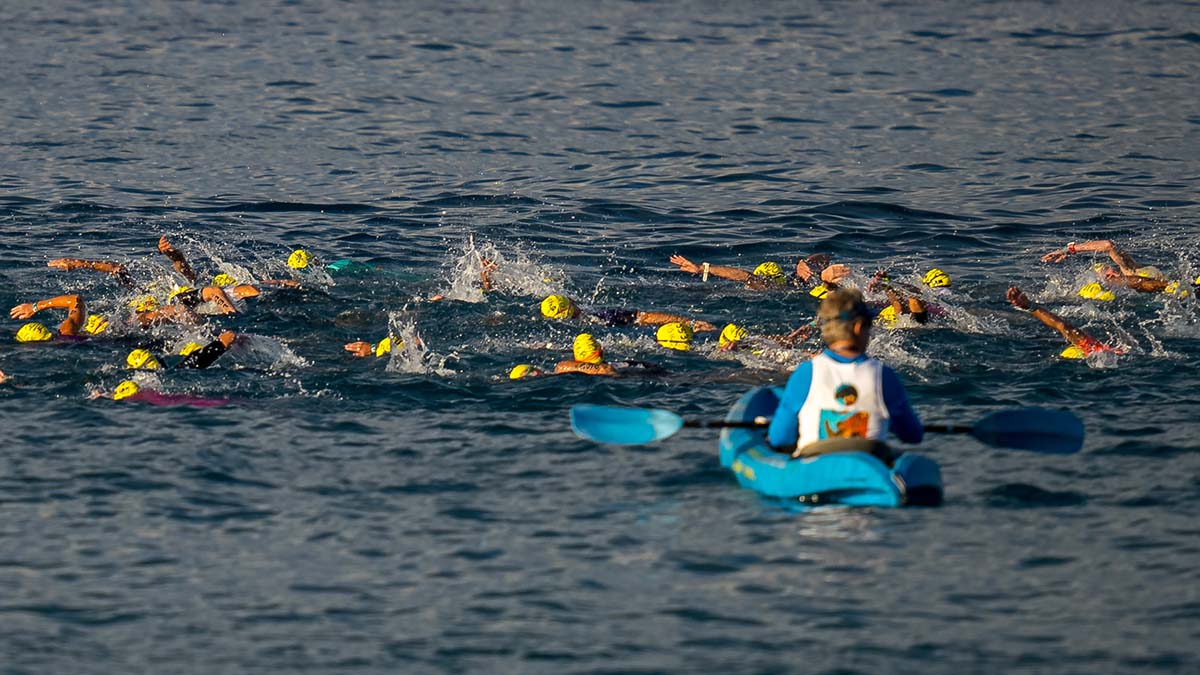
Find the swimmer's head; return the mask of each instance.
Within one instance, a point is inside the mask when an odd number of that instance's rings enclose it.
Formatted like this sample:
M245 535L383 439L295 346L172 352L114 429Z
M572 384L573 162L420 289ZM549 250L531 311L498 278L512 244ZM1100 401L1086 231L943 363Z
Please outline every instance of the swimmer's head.
M922 282L931 288L947 287L951 286L951 279L949 275L940 269L936 268L931 268L923 277Z
M146 295L135 299L129 303L134 308L137 313L150 312L157 310L159 306L157 298L152 295Z
M890 329L895 327L898 321L898 316L897 311L894 305L889 305L884 307L875 318L884 328Z
M747 337L747 332L744 328L732 323L725 326L722 330L719 337L719 346L724 347L735 344Z
M1104 289L1099 283L1093 282L1085 285L1078 290L1078 295L1086 299L1090 299L1102 301L1111 301L1115 300L1114 292Z
M763 278L773 283L781 284L785 282L786 278L782 269L778 263L771 261L760 263L753 271L753 275L759 277Z
M40 323L36 322L30 322L23 325L16 333L15 339L20 342L34 342L47 341L53 339L53 334L47 327Z
M822 299L829 293L829 289L825 285L821 284L816 286L809 291L809 294L813 297L820 299Z
M116 388L112 396L113 400L118 401L136 394L141 389L138 385L131 381L127 380L120 383Z
M603 349L596 339L589 333L582 333L575 338L573 344L573 352L575 361L585 363L591 363L596 364L604 362Z
M381 357L391 353L393 349L393 343L390 336L384 338L378 343L375 346L375 357ZM405 345L404 340L397 340L395 346L396 349L403 349Z
M1061 356L1068 359L1082 359L1086 357L1086 354L1083 349L1076 345L1072 345L1061 351Z
M182 356L188 356L198 350L202 349L202 345L198 343L189 341L180 349L179 354Z
M554 319L562 319L571 318L576 315L577 310L572 301L564 295L550 295L543 300L540 306L541 313L545 318Z
M126 361L127 365L131 368L137 369L156 370L161 368L161 364L156 357L147 350L143 349L135 349L128 354Z
M185 293L195 290L193 287L185 285L174 287L168 296L168 300L173 299L179 295Z
M222 272L213 277L213 285L222 288L236 285L236 280L229 274Z
M1158 280L1166 280L1166 275L1158 268L1154 266L1147 266L1136 269L1136 274L1138 277Z
M511 369L508 374L508 377L513 380L522 379L528 377L536 377L542 375L542 371L529 364L518 364Z
M689 324L681 322L671 322L660 326L656 333L656 340L661 346L678 351L690 351L694 332Z
M99 335L108 329L109 323L102 315L93 314L88 316L83 329L85 333L92 335Z
M311 256L309 252L303 249L297 249L292 252L287 261L288 266L294 269L303 269L307 268L311 260Z

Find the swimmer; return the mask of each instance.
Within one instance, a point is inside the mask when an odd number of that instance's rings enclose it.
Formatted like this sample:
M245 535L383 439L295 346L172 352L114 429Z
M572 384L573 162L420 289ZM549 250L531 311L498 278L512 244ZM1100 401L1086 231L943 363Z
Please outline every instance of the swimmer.
M1139 267L1128 253L1120 249L1110 240L1091 240L1080 243L1070 242L1064 249L1052 251L1042 256L1041 261L1045 263L1060 263L1076 253L1089 252L1106 253L1117 266L1117 270L1105 265L1096 266L1097 275L1109 286L1126 287L1139 292L1156 293L1164 292L1173 293L1178 290L1179 284L1168 279L1160 270L1152 266ZM1104 293L1089 295L1081 291L1081 295L1092 299L1111 300L1111 297L1098 297Z
M1080 359L1101 352L1112 352L1120 354L1121 350L1105 345L1052 312L1038 305L1033 304L1023 291L1014 286L1007 289L1006 298L1014 307L1027 311L1043 323L1060 333L1071 345L1060 353L1062 357L1073 359Z
M545 298L540 305L540 310L543 317L557 320L574 319L583 316L608 326L651 325L659 325L675 322L688 323L695 331L707 331L717 329L712 323L663 312L650 312L610 308L583 312L565 295L552 295Z
M232 403L232 399L224 398L199 397L183 394L165 394L140 386L129 379L120 383L111 394L112 400L117 401L137 402L160 406L190 405L196 407L213 407L226 405ZM88 397L91 399L104 398L108 396L100 392L95 392Z
M59 337L79 339L87 336L82 333L87 321L85 301L78 295L65 295L29 303L18 304L9 311L12 319L25 320L34 316L37 312L49 309L67 309L67 317L59 326ZM18 332L17 340L23 342L39 342L51 340L55 336L42 324L35 322L25 324Z
M1 370L0 371L0 384L4 384L8 380L8 376Z
M796 349L801 344L811 338L817 331L817 323L814 321L799 327L785 335L751 335L744 327L731 323L723 327L718 339L718 350L727 352L745 350L759 351L767 349Z
M765 290L773 288L782 288L789 284L789 280L778 263L769 261L758 265L751 273L735 267L714 265L704 262L699 265L676 253L670 257L669 261L679 267L680 271L700 275L706 280L709 275L715 276L743 283L755 290ZM821 281L830 289L843 281L851 272L850 268L843 264L830 264L830 256L826 254L816 254L796 262L795 273L790 285L806 285L812 282Z
M364 273L378 271L379 267L366 263L349 259L339 259L322 267L332 273ZM288 267L297 271L317 267L317 262L310 252L304 249L295 249L289 256L287 263Z
M377 357L382 357L391 354L393 347L393 341L390 336L384 338L377 343L373 344L363 341L357 341L345 344L343 349L356 357L367 357L373 355ZM400 350L405 349L405 342L399 339L395 341L395 349ZM416 343L418 347L425 347L417 337Z
M180 359L164 359L143 348L134 349L127 356L126 365L132 369L147 370L157 370L166 368L177 369L205 369L211 365L232 346L238 335L232 331L223 331L216 339L203 346L193 342L188 343L179 352Z
M627 360L615 363L608 362L605 358L602 346L591 334L583 333L577 336L573 343L573 360L562 361L556 365L552 374L577 373L592 375L611 376L636 375L661 375L667 372L659 366L647 362ZM530 366L527 370L518 365L509 373L510 379L520 379L524 377L545 375L545 373ZM514 377L515 372L519 377Z

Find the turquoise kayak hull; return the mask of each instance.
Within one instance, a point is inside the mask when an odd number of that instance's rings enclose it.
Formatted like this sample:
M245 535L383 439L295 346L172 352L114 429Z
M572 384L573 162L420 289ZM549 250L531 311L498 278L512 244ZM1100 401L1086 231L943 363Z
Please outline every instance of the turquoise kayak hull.
M811 505L838 504L842 505L895 507L907 505L940 505L943 495L941 473L937 463L917 453L903 452L890 466L867 452L840 452L812 457L792 459L789 455L776 452L767 445L765 428L754 428L726 428L720 433L719 448L721 464L733 471L739 483L766 496ZM741 397L726 416L726 421L743 422L773 415L783 391L779 388L760 387L751 390Z

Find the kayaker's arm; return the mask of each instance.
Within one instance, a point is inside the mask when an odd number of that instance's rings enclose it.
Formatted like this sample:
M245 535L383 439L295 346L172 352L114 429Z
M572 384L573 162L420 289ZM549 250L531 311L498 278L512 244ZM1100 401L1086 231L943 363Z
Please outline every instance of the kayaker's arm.
M789 452L796 448L799 438L799 410L807 398L811 385L813 371L811 361L806 361L798 366L790 377L768 428L767 437L771 446L783 452Z
M919 443L923 439L924 428L918 416L909 403L906 392L900 379L893 369L885 365L882 374L882 387L884 400L890 419L890 429L898 438L907 443Z

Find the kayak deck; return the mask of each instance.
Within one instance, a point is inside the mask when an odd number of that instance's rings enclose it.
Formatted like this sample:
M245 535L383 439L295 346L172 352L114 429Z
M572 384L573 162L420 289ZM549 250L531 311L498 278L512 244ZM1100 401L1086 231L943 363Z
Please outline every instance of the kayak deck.
M794 459L769 447L764 428L725 428L720 435L719 446L721 464L733 471L739 483L766 496L797 501L804 504L836 504L856 506L940 505L943 494L940 469L935 462L917 453L903 452L889 465L865 451L842 451ZM777 407L782 390L778 388L758 387L744 394L727 414L726 421L748 421L758 417L770 417Z

